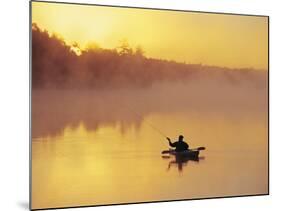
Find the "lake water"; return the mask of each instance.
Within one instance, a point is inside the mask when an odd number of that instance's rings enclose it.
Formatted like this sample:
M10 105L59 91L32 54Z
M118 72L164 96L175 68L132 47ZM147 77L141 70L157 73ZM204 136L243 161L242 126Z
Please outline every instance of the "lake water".
M64 207L168 200L260 194L266 194L268 190L268 139L267 89L249 89L241 94L239 90L235 90L230 98L225 95L220 95L209 97L199 90L198 101L194 95L188 92L180 93L177 87L162 90L163 87L154 87L149 90L91 91L33 90L32 99L32 208ZM183 134L190 147L205 146L206 150L200 152L200 157L198 161L178 161L172 156L162 156L161 151L169 148L167 141L158 131L159 130L176 141L179 134Z

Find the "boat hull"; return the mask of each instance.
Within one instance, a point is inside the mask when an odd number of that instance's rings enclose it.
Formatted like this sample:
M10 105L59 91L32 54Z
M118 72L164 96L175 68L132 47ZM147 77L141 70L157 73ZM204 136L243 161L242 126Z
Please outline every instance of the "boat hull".
M198 158L199 154L200 151L198 150L187 150L179 152L177 152L174 150L168 150L164 152L166 153L164 154L169 154L182 157Z

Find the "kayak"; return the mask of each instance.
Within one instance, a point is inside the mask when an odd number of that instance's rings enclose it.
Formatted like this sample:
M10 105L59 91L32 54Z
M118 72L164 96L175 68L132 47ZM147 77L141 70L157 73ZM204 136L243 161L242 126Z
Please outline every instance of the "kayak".
M199 156L199 152L201 151L197 150L187 150L179 152L175 152L177 151L170 149L168 150L162 151L162 154L169 154L177 156L184 157L197 158Z

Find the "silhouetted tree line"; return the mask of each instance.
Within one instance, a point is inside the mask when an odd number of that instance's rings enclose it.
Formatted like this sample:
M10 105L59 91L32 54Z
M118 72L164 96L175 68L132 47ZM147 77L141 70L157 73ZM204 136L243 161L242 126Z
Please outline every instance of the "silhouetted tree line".
M32 82L33 88L73 88L77 89L86 88L111 88L134 87L144 87L152 85L155 81L174 81L194 79L197 77L222 77L226 79L230 82L236 83L241 80L241 74L245 78L264 80L265 71L254 71L251 69L234 69L206 66L199 64L188 64L172 61L149 58L145 57L143 49L140 46L133 50L126 41L122 42L120 46L115 49L105 49L97 47L90 47L84 50L80 50L77 44L70 46L65 43L63 39L55 35L51 35L46 31L40 29L36 24L32 24ZM75 53L75 48L79 50L79 54Z

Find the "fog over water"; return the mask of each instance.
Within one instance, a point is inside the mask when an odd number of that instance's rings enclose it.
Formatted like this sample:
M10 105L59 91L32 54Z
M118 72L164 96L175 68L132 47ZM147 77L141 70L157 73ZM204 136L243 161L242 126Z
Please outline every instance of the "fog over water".
M32 95L32 150L33 194L33 208L100 204L166 200L171 199L183 199L222 196L257 194L267 193L267 152L268 148L267 141L268 132L267 127L267 86L244 83L238 85L208 80L194 81L189 82L163 83L156 83L148 88L123 89L111 90L76 90L34 89ZM199 161L177 160L172 157L161 157L161 151L169 148L167 142L151 125L175 140L179 134L183 134L191 147L205 146L207 150L201 152ZM147 189L154 190L148 193Z
M264 81L264 88L244 82L240 84L227 84L223 82L207 80L202 79L189 82L181 82L173 83L169 82L163 83L158 83L148 88L123 89L113 90L82 90L84 91L75 90L35 89L33 92L33 137L38 137L48 135L57 135L62 132L66 125L73 127L78 126L82 121L87 128L95 130L101 125L109 125L113 126L119 123L125 128L131 125L137 127L141 122L140 115L144 117L153 113L169 113L185 111L206 116L211 115L225 116L225 118L239 115L243 119L252 118L258 116L264 116L266 119L267 109L267 88L266 81Z

